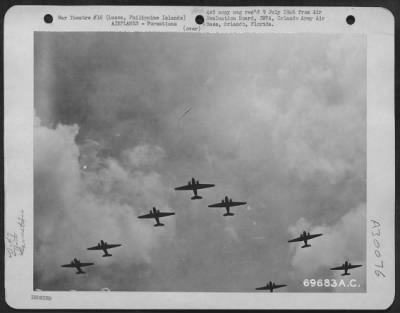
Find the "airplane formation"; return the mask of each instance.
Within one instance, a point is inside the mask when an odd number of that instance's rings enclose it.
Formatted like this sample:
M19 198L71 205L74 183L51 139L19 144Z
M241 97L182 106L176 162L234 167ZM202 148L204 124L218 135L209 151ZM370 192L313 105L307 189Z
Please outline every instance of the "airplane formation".
M204 198L198 195L198 190L215 187L215 184L200 184L199 181L192 178L186 185L177 187L173 190L182 191L193 191L194 194L191 198L191 200L197 200ZM245 205L248 202L234 201L226 195L220 202L209 205L207 206L211 208L225 208L226 212L222 215L225 217L235 215L229 210L233 207ZM138 216L139 219L155 219L154 227L165 226L160 221L161 218L175 215L175 212L162 212L155 207L149 211L149 213ZM307 241L321 236L324 234L312 234L304 230L299 236L288 241L289 243L296 242L304 242L304 245L300 248L308 248L312 246ZM99 250L105 253L101 257L111 257L112 255L108 253L108 250L113 248L120 247L122 244L109 244L102 240L97 245L87 248L87 250ZM87 263L81 262L75 257L70 263L62 265L60 267L72 268L76 268L76 274L82 274L86 273L80 268L94 265L94 263ZM349 270L363 266L361 265L354 265L346 260L341 266L330 268L330 270L345 270L340 276L346 276L350 275ZM286 287L288 286L285 284L276 284L270 281L264 286L255 288L255 290L266 290L271 292L275 289Z
M97 245L86 249L89 250L100 250L104 251L104 253L103 257L108 257L112 256L112 255L108 253L108 249L116 248L121 246L121 244L108 244L108 243L101 240ZM72 268L76 268L77 270L76 274L82 274L86 273L81 269L82 267L91 266L95 264L93 263L85 263L79 262L81 261L76 258L75 258L68 264L61 265L61 267Z

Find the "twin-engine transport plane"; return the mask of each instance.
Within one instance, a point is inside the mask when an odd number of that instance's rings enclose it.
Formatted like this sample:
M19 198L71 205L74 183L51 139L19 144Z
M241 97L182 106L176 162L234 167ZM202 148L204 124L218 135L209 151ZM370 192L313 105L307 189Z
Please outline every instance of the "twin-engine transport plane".
M170 216L176 214L173 212L161 212L154 207L153 206L153 210L149 210L151 211L147 214L137 217L142 219L145 218L153 218L156 220L156 224L154 224L155 227L160 226L164 226L164 224L160 223L159 219L162 217Z
M309 232L303 231L303 233L298 237L294 239L287 241L290 242L299 242L304 241L304 245L301 248L311 247L311 245L306 243L308 242L308 240L321 236L323 235L321 234L310 234Z
M235 202L230 199L226 196L225 197L220 203L213 204L208 206L209 207L226 208L227 213L226 213L222 216L232 216L235 214L230 212L230 207L239 206L247 204L246 202Z
M277 285L274 283L270 281L268 281L270 282L266 284L266 286L256 288L256 290L270 290L268 291L273 292L273 290L279 288L285 287L288 285Z
M79 259L74 258L71 262L72 263L61 265L63 267L72 268L76 268L77 270L76 274L83 274L87 272L82 271L81 268L82 267L94 265L94 263L81 263Z
M174 188L174 190L191 190L194 192L194 196L190 199L194 200L197 199L202 199L202 197L198 195L197 190L201 189L210 188L216 186L213 184L200 184L198 180L196 181L193 177L192 180L187 183L189 184L186 185Z
M340 275L342 276L346 276L351 274L347 272L349 271L347 270L360 267L363 265L352 265L350 262L346 261L345 262L342 266L331 268L331 270L344 270L345 272Z
M103 250L104 252L103 258L104 257L109 257L113 255L109 254L107 250L113 248L119 247L122 245L120 244L108 244L108 243L101 240L97 245L86 249L89 250Z

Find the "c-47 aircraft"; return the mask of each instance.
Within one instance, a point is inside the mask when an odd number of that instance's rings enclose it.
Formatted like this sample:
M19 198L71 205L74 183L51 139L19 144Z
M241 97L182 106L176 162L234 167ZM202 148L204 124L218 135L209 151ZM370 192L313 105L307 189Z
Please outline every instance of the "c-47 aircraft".
M160 226L164 226L164 224L160 223L159 219L162 217L170 216L176 214L173 212L161 212L154 207L152 211L151 209L149 213L144 215L139 216L137 217L141 219L148 218L153 218L156 220L156 224L154 224L155 227Z
M220 203L213 204L208 206L209 207L217 207L226 208L227 213L226 213L222 216L232 216L235 214L230 212L230 207L238 206L248 204L245 202L235 202L230 199L226 196L225 197Z
M72 263L61 265L63 267L72 268L76 268L77 270L76 274L83 274L87 272L82 271L81 268L82 267L94 265L94 263L81 263L79 259L74 258L71 262Z
M311 245L307 244L308 240L321 236L323 235L321 234L310 234L309 232L303 231L303 233L298 237L294 239L287 241L290 242L297 242L304 241L304 245L301 248L311 247Z
M113 248L121 246L121 244L108 244L108 243L101 240L97 245L86 249L89 250L103 250L104 252L103 258L104 257L109 257L113 255L109 254L107 250Z
M210 188L216 186L213 184L200 184L198 180L196 181L193 177L192 180L187 183L189 184L186 185L174 188L174 190L191 190L194 192L194 196L190 199L194 200L197 199L202 199L202 197L198 195L197 190L201 189Z
M270 281L268 281L270 282L266 284L266 286L256 288L256 290L270 290L268 291L273 292L273 290L279 288L285 287L288 285L277 285L274 283Z
M345 262L342 266L331 268L331 270L344 270L345 272L340 275L343 276L349 275L351 274L347 272L349 271L347 270L360 267L363 265L352 265L350 262L346 261Z

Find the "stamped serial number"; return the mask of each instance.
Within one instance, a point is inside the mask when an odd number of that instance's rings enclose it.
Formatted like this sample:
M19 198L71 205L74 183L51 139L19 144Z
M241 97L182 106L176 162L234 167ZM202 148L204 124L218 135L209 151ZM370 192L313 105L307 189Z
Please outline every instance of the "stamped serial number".
M340 288L356 288L360 287L360 285L355 278L348 281L346 281L342 279L304 279L303 282L303 286L308 287L315 288L313 287L320 288L327 288L331 287L335 288L339 287Z
M51 296L37 295L31 295L31 299L34 300L44 300L51 301L52 299L52 297Z

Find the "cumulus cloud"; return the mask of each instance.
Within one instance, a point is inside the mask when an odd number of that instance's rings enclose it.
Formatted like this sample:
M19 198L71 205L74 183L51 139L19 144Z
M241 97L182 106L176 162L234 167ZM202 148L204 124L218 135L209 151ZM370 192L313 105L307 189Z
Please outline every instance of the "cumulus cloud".
M301 90L297 90L295 94L296 100L292 102L292 109L282 114L275 114L275 118L281 119L273 134L276 145L284 157L289 170L293 170L301 179L305 180L316 175L321 175L332 183L336 183L347 175L355 175L361 180L365 180L365 157L359 157L365 154L365 143L361 140L365 130L363 111L352 104L345 106L333 106L328 108L314 103L318 102L310 95Z
M145 33L98 34L90 33L36 33L35 38L35 57L40 76L35 75L35 108L43 123L35 131L35 206L38 231L35 241L38 245L38 255L35 259L38 288L100 288L106 286L112 290L189 291L253 291L256 283L270 280L285 281L295 290L302 271L302 263L295 263L300 273L288 278L292 268L292 251L287 248L288 224L311 228L321 224L328 228L341 224L342 218L366 199L365 172L366 41L363 35L276 34L200 35ZM100 239L120 241L125 245L114 253L125 256L119 268L115 257L100 262L110 262L111 267L93 267L83 287L63 271L54 275L46 274L42 265L45 261L55 269L64 259L64 254L84 253L82 257L94 256L76 249L84 236L95 242ZM136 221L135 216L154 205L163 210L173 210L177 215L165 222L168 228L153 230L151 221ZM218 201L225 195L248 203L250 210L243 207L234 208L235 216L228 219L217 209L209 209L207 205ZM187 182L192 177L217 186L201 191L202 200L190 201L190 192L177 192L172 189ZM71 232L71 247L53 257L50 253L63 244Z
M357 38L358 44L351 43L354 38L350 36L341 36L329 42L327 51L319 55L317 51L309 56L319 57L327 62L316 62L311 65L306 61L308 57L294 54L288 63L283 63L276 76L285 84L274 89L259 90L254 99L258 115L263 117L266 123L274 126L270 129L274 147L284 161L288 170L294 173L303 180L307 180L316 176L320 176L333 184L349 176L354 176L365 182L366 154L365 136L366 128L366 89L364 81L354 80L355 74L362 78L366 72L365 55L362 43L364 38Z
M152 169L161 164L161 163L165 157L165 151L161 147L147 144L136 146L131 149L123 150L122 157L125 163L130 167L143 169L144 167Z
M120 243L124 246L109 252L119 255L118 271L135 271L135 265L151 264L151 250L156 248L164 240L173 236L173 220L163 229L154 233L152 224L137 219L137 215L154 206L154 197L158 197L161 203L163 185L159 174L152 172L146 174L140 171L140 167L136 167L134 171L125 170L115 159L109 158L105 161L105 167L97 171L83 172L79 163L80 151L75 139L79 131L78 125L58 125L54 130L36 123L34 136L35 136L34 174L35 184L35 276L39 279L35 281L35 287L40 288L55 279L64 278L62 289L74 288L79 290L90 288L98 289L111 281L89 280L81 281L78 285L74 275L59 266L76 257L84 261L94 261L96 267L88 269L88 274L95 272L97 267L107 270L115 270L115 258L110 258L105 264L98 253L85 251L87 247L94 245L101 239L111 243ZM148 155L142 151L135 159L140 164L140 157L147 161ZM127 202L128 194L132 195Z
M346 260L351 263L356 264L362 264L363 268L352 271L352 277L345 277L345 279L356 278L361 286L358 288L365 291L365 274L366 240L365 236L366 226L366 215L365 204L362 204L350 210L335 225L323 225L319 226L313 225L304 218L300 218L295 225L289 226L289 232L293 238L298 236L304 230L314 233L322 233L323 236L309 241L312 247L304 249L295 244L290 244L290 250L292 270L290 274L293 280L298 280L306 278L322 279L329 278L341 278L341 272L334 272L329 270L329 268L342 265Z
M231 242L239 243L240 241L240 239L237 232L233 226L231 225L227 225L224 229L225 235L226 235L228 240Z

